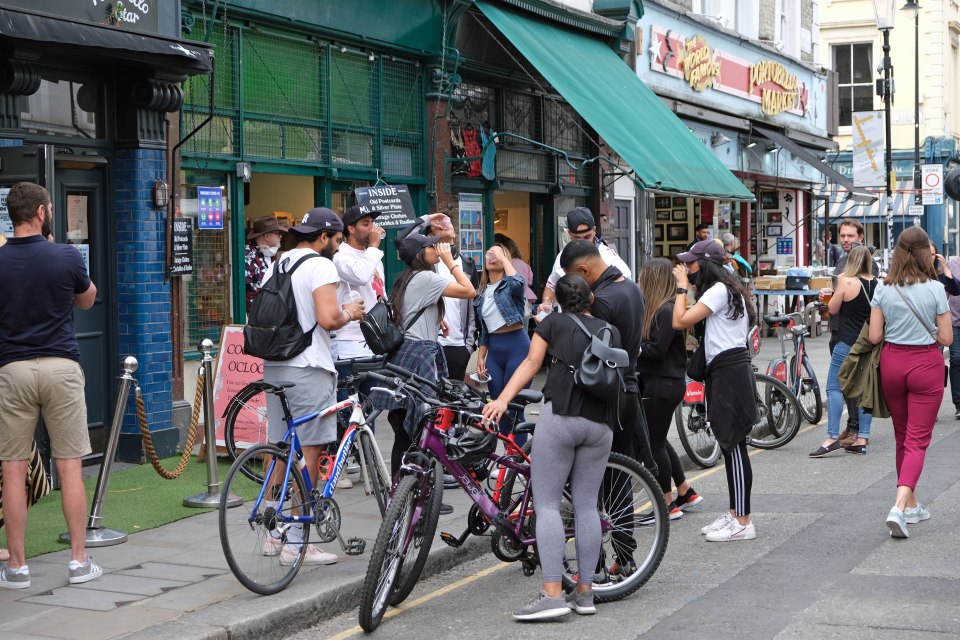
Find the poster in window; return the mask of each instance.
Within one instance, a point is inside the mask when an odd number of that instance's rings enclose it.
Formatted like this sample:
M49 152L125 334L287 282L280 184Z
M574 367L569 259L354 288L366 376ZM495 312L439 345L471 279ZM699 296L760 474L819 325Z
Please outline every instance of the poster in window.
M222 230L224 227L223 216L224 209L223 202L223 192L222 187L209 187L197 186L198 212L198 229L211 229Z
M658 221L670 221L670 210L657 210L654 218Z
M779 209L779 198L776 191L763 191L761 194L761 208L765 210L772 209Z

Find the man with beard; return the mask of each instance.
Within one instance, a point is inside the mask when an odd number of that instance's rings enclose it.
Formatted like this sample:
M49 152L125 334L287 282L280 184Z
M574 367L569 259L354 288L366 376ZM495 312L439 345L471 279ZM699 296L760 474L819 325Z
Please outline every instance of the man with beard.
M336 402L336 372L331 351L330 333L363 317L364 305L362 300L341 305L337 301L338 273L332 260L343 239L343 224L339 216L328 208L314 208L304 215L300 224L289 229L297 245L271 266L265 282L279 269L293 272L291 276L299 323L303 332L312 332L312 342L302 353L286 361L265 361L262 378L269 383L292 382L296 385L287 389L286 394L292 415L299 416L318 411ZM313 486L318 486L318 461L324 445L335 441L337 436L336 415L332 414L298 426L298 433L306 464ZM265 540L263 551L264 555L280 555L281 564L295 561L298 542L302 544L302 525L294 524L287 533L287 542L284 546L276 537ZM273 394L267 394L268 437L271 442L279 442L287 431L279 399ZM303 564L331 564L337 561L336 555L324 552L314 545L309 545Z

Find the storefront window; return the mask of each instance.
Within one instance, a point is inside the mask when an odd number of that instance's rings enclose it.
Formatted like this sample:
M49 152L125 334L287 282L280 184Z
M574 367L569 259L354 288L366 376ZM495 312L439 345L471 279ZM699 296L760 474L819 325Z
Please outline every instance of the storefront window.
M63 80L48 80L44 79L35 93L21 98L21 127L27 132L77 138L93 138L104 137L98 125L101 120L103 96L102 86L95 83L82 83Z
M231 222L231 195L222 175L184 172L180 191L181 197L179 204L180 215L191 220L193 228L193 273L182 277L182 307L184 311L184 344L187 349L193 349L202 338L208 338L215 343L219 343L222 327L231 321L230 304L230 267L229 226ZM198 229L198 188L220 188L223 195L222 204L222 229Z

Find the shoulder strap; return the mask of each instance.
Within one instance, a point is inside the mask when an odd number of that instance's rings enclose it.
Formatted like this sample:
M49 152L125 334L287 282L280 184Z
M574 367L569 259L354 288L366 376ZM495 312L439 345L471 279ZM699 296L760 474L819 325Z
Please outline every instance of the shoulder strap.
M418 311L410 321L406 324L404 328L404 332L408 331L417 321L420 317L425 311L426 307L423 307Z
M591 338L599 334L594 334L589 331L582 322L576 315L571 313L569 316L586 335ZM601 332L605 330L612 332L611 325L604 321L604 327L601 328Z
M290 268L283 271L283 272L291 276L296 271L299 266L307 260L313 258L317 258L322 257L316 253L311 253L313 254L308 254L302 257ZM289 263L289 257L283 261L283 262L278 268Z
M894 285L894 288L920 323L928 333L934 340L936 343L937 339L936 334L930 329L922 319L912 304L902 293L898 285Z

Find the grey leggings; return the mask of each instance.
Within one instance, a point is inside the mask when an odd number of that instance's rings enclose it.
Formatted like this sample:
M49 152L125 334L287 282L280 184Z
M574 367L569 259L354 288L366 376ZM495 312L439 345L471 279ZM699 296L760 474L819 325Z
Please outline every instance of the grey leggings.
M601 526L597 509L598 495L611 448L613 433L607 425L578 417L557 415L552 412L552 404L548 402L542 406L533 441L531 479L536 515L536 536L544 582L561 582L566 538L560 512L560 502L568 477L570 481L576 529L576 546L580 585L591 585L601 548Z

